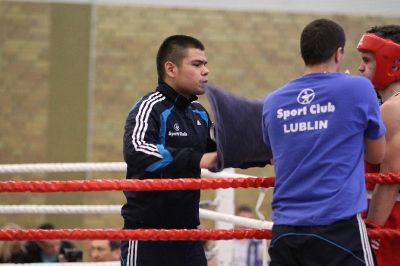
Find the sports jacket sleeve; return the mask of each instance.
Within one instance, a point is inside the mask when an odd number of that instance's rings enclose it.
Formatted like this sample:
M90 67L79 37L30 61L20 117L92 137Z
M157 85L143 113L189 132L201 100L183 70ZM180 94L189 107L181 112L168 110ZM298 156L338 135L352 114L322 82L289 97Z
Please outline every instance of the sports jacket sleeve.
M157 98L149 99L152 97L145 97L136 104L129 113L125 126L124 143L124 158L128 166L127 179L131 174L128 168L133 168L138 172L142 173L143 171L155 173L164 177L172 178L181 177L191 177L187 175L192 172L198 172L201 158L205 152L215 150L215 146L211 140L208 132L207 140L207 144L203 151L195 150L189 145L184 147L168 145L168 148L164 145L162 136L160 134L166 126L160 118L160 111L157 107ZM208 129L212 124L207 121ZM208 113L206 118L209 120Z

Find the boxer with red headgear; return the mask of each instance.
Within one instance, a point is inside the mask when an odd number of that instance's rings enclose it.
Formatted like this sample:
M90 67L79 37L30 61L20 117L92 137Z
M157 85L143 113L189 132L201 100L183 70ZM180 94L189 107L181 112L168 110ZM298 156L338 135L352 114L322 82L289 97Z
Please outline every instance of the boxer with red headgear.
M362 61L358 69L362 75L371 80L382 101L381 112L383 120L387 129L386 140L385 158L379 166L366 165L366 172L400 172L400 115L400 74L400 25L375 26L365 33L358 44L357 48L361 53ZM400 184L377 184L374 189L367 216L366 223L370 228L400 228L400 202L396 201L399 195ZM400 255L398 251L400 248L400 243L383 237L372 241L379 265L400 265Z
M393 41L384 37L380 37L374 33L365 33L362 37L357 47L360 52L373 53L375 60L376 64L375 71L374 75L371 80L376 90L379 91L383 90L391 84L396 81L400 81L400 44ZM364 74L363 67L363 62L358 69ZM400 27L400 26L395 25L395 27ZM377 27L373 28L376 29Z

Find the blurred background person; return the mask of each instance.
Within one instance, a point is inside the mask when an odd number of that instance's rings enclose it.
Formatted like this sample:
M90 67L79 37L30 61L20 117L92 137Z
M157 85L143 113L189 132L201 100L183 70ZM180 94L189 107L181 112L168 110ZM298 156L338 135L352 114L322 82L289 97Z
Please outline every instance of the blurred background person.
M82 262L83 260L83 252L77 248L73 247L74 248L62 248L59 254L58 255L58 262Z
M216 266L216 255L214 242L211 240L202 240L203 246L204 249L207 262L207 266ZM203 225L199 225L197 228L202 230L206 230L206 229Z
M96 262L115 261L119 261L120 259L121 251L120 246L121 248L121 243L120 241L110 240L94 240L92 241L91 242L91 246L90 257L91 261Z
M26 246L26 241L0 241L0 263L23 263L24 261L24 255L26 252L25 244ZM0 229L3 230L7 230L22 229L22 227L15 223L7 223Z
M203 242L205 253L205 254L207 261L207 266L216 266L216 255L214 250L214 246L212 242L213 241L207 240Z
M233 239L234 250L233 254L234 258L233 266L262 266L262 258L263 254L262 247L262 241L255 239ZM237 208L236 213L237 216L254 219L254 213L253 209L249 206L245 205L242 205ZM236 229L243 229L247 227L237 226Z
M72 242L58 239L47 239L45 240L31 241L27 243L26 250L27 248L27 252L24 257L24 263L39 263L37 262L48 263L59 262L59 254L65 249L72 249L76 248ZM38 229L48 230L52 230L56 229L54 225L50 223L45 223L38 227Z

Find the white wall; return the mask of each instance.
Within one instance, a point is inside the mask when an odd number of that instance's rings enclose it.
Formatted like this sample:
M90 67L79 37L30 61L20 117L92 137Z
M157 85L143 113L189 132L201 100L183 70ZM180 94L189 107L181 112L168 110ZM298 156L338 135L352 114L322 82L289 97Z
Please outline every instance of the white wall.
M43 2L78 3L86 4L89 3L106 4L121 5L136 5L160 7L187 8L215 9L228 10L270 11L305 13L318 13L362 15L393 17L400 17L400 0L337 0L333 1L323 0L237 0L7 0L10 1Z

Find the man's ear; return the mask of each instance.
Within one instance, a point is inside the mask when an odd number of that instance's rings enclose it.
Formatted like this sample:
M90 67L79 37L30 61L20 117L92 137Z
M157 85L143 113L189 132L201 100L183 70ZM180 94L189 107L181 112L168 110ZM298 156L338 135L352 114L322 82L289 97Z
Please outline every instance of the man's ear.
M338 63L343 59L344 53L343 48L341 47L339 47L335 53L335 62Z
M167 61L164 65L165 70L167 75L172 78L175 77L176 71L176 65L173 63L169 61Z

